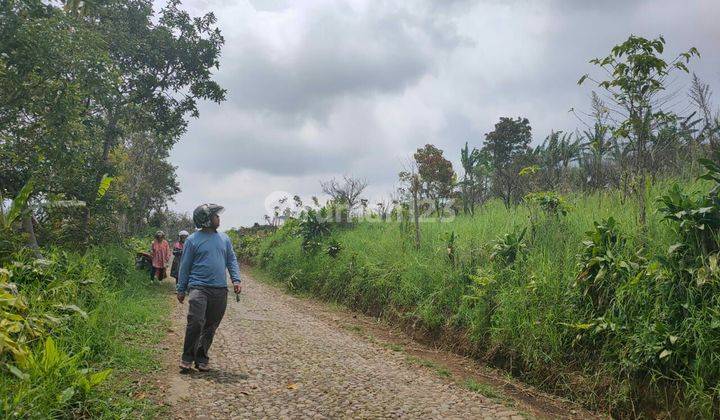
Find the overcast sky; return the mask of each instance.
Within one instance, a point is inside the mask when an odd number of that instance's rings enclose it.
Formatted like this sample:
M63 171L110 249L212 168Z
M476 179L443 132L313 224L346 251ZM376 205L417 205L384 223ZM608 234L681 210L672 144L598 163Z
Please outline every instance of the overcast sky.
M265 0L185 0L184 7L195 15L214 10L226 41L216 79L228 92L226 103L200 105L200 118L191 122L187 133L176 146L170 158L177 169L182 191L171 208L189 212L200 203L213 202L226 206L222 228L262 222L266 197L277 190L306 197L320 194L319 181L348 174L367 179L370 201L392 190L402 165L415 150L428 142L440 147L459 170L459 150L466 141L477 148L501 116L529 118L535 143L543 141L551 129L573 131L581 124L569 109L589 110L589 88L575 84L581 75L594 70L587 60L607 54L612 46L625 40L630 33L650 37L662 34L667 42L667 58L695 45L703 56L690 67L713 87L720 104L720 0L585 1L581 0L511 1L420 0L416 1L340 0L317 1ZM679 78L673 85L683 100L687 81Z

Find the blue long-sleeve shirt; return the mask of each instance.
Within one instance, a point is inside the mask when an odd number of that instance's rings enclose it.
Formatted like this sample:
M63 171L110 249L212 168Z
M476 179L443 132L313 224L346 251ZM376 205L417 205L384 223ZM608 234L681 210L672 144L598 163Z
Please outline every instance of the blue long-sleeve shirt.
M241 281L239 267L236 256L229 238L225 233L196 231L186 239L179 269L177 289L178 293L184 294L189 287L197 286L226 288L227 284L225 271L226 267L234 284Z

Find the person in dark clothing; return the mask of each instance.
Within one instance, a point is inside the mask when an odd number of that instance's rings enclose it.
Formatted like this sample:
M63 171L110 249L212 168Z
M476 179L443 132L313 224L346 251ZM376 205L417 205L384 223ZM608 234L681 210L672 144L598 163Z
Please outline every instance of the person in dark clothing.
M178 277L179 265L180 263L185 241L189 235L188 231L183 230L178 233L178 241L174 244L172 249L173 259L171 267L171 275L175 280L177 285Z
M201 229L189 236L185 242L179 269L177 288L177 298L180 303L184 302L186 293L190 294L185 337L180 365L181 371L189 371L194 363L199 371L209 371L209 357L208 353L216 331L225 313L227 302L228 286L226 276L227 268L236 294L241 293L241 283L239 265L229 237L224 233L216 231L220 224L219 213L223 212L223 207L213 204L204 204L195 209L193 216L194 224Z

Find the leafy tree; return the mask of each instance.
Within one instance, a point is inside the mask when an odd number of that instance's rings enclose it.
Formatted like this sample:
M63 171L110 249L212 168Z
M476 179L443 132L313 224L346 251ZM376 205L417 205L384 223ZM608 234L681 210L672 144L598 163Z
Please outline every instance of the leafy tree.
M151 212L162 212L168 201L180 191L175 172L175 167L168 162L169 152L162 142L158 140L153 132L131 134L123 143L122 147L116 147L111 154L110 161L116 171L115 184L116 197L115 208L121 212L121 230L128 234L136 234L142 232L147 225Z
M107 46L109 58L122 76L114 86L113 90L99 102L102 133L102 149L94 157L95 176L94 185L98 186L103 174L112 172L110 156L112 150L128 132L153 130L168 149L186 129L187 116L198 117L197 101L201 99L222 102L226 93L212 78L211 69L219 67L220 49L224 41L215 25L216 19L212 12L194 19L180 8L180 0L171 0L156 16L151 0L108 0L89 7L83 17L85 24L100 34ZM89 213L85 213L84 224L87 229Z
M427 144L422 148L418 148L414 156L417 166L421 184L421 190L425 197L433 201L435 207L435 211L438 217L442 217L442 210L445 204L452 194L455 180L455 174L452 167L452 163L443 157L443 151L431 144Z
M89 176L94 176L94 168L88 164L96 148L96 105L110 90L118 75L108 57L102 37L56 7L31 0L19 0L0 4L0 79L0 193L13 196L30 179L34 179L33 197L53 196L57 199L94 199L100 182L93 188L87 188ZM30 239L35 237L31 212L25 212L23 226Z
M133 135L151 133L153 155L159 159L153 169L160 169L162 188L157 201L165 200L177 191L173 168L164 161L168 151L186 127L186 117L198 115L196 101L200 99L223 101L225 92L212 79L211 69L217 68L222 37L215 27L215 18L211 13L195 19L182 11L177 0L170 1L157 15L150 0L107 0L92 2L66 1L64 9L36 0L19 0L0 4L0 115L0 194L14 195L30 177L36 180L34 194L38 199L81 200L86 203L82 216L83 238L89 238L92 211L100 225L108 227L117 213L116 202L109 199L97 200L97 191L107 189L104 180L129 175L123 166L134 152ZM146 202L126 202L125 208L145 207ZM23 224L27 229L32 229L28 213ZM109 194L117 199L123 194Z
M620 109L624 111L623 119L614 129L614 136L628 138L634 143L635 161L635 170L638 185L639 219L641 225L646 226L645 188L649 163L649 146L657 129L673 120L674 114L661 110L657 102L658 96L665 88L665 80L671 75L673 70L688 72L687 64L693 56L699 56L697 49L693 47L679 55L669 63L662 58L665 42L662 36L652 40L637 36L631 35L626 41L613 47L609 55L603 58L595 58L589 62L603 69L609 77L604 80L596 80L585 74L577 83L581 84L586 80L591 80L609 93L610 97Z
M581 149L579 140L572 141L573 134L560 131L551 131L550 135L546 138L544 142L533 150L534 159L539 166L540 172L539 176L541 187L545 190L556 190L560 185L562 180L567 178L570 164L579 158L579 153Z
M476 167L480 160L480 151L474 147L470 152L467 141L461 151L461 162L464 172L462 181L459 183L461 188L461 194L463 206L463 210L465 214L474 214L475 202L475 196L476 182L475 178L476 172Z
M486 141L483 150L488 154L493 173L492 180L493 191L503 200L506 207L520 200L522 196L522 180L518 175L520 171L529 161L529 145L531 141L531 127L527 118L515 118L501 117L494 130L485 135Z

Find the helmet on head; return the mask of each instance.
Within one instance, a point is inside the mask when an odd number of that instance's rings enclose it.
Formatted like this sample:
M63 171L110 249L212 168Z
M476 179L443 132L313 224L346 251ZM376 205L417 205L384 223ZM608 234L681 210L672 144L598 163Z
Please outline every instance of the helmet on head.
M155 237L161 237L165 236L164 232L162 230L158 230L157 232L156 230Z
M185 237L189 236L189 233L185 230L181 230L178 235L180 237L185 236Z
M216 204L202 204L195 209L193 213L193 220L197 228L211 227L211 216L214 214L219 214L224 211L224 207Z

